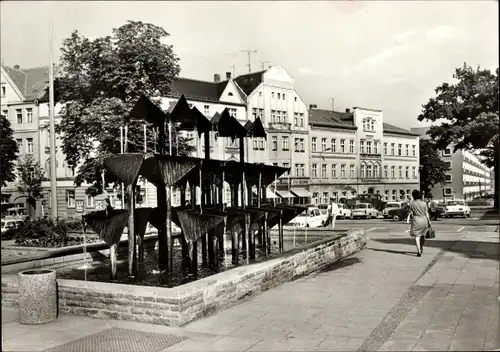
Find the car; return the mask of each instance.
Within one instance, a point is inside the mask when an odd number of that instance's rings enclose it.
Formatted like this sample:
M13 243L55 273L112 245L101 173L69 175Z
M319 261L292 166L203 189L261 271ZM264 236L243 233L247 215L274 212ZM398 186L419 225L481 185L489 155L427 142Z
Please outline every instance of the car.
M309 207L300 214L285 225L285 226L308 227L323 227L326 221L326 217L321 213L318 207Z
M398 208L393 208L388 210L388 218L389 218L395 221L400 221L407 218L409 214L410 210L409 211L409 206L405 205L402 206Z
M355 205L355 206L352 212L352 218L356 219L357 218L364 218L368 219L375 218L378 216L378 212L376 208L374 208L372 204L368 203L362 203Z
M2 219L1 222L1 234L3 234L9 231L10 230L15 230L19 228L19 227L23 222L23 220L21 219Z
M403 205L403 203L401 202L387 202L382 212L384 218L389 218L389 213L387 212L391 209L401 208Z
M457 199L453 200L446 200L445 203L444 211L442 215L442 216L448 218L456 216L470 217L471 210L465 201L460 199Z
M337 216L337 218L344 219L348 218L352 218L352 210L348 208L346 204L337 204L338 208L339 208L339 212Z

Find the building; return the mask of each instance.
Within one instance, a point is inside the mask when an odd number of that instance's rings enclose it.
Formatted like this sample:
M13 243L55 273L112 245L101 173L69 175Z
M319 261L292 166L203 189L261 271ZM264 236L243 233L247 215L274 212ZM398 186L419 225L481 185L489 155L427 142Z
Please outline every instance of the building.
M309 123L307 106L295 88L295 81L283 67L273 66L264 71L239 76L234 79L246 96L247 106L247 119L252 121L256 118L260 117L267 132L267 141L253 140L250 162L270 164L290 168L291 172L284 175L277 180L273 188L280 201L298 204L309 203L311 195L307 188L309 181L309 134L308 127Z
M419 173L418 134L409 131L383 122L383 111L356 107L352 110L348 109L344 112L317 109L315 104L310 107L311 169L310 188L313 195L313 203L325 203L329 199L339 200L343 198L352 198L358 194L369 193L378 194L386 201L406 200L410 199L412 189L419 189Z
M32 157L34 161L39 162L42 152L40 148L40 137L38 125L38 100L46 87L48 82L48 67L41 67L26 69L22 69L17 65L12 68L2 65L1 68L1 114L9 119L19 150L19 159L28 155ZM10 182L2 191L3 202L7 201L13 203L26 203L26 197L20 194L17 189L17 182Z
M469 200L494 192L494 178L492 169L483 164L478 156L474 152L459 150L453 153L453 145L440 152L442 159L449 167L444 184L439 184L432 188L431 193L434 199L439 199L448 198ZM429 128L411 128L414 132L420 134L421 138L429 139L427 132Z

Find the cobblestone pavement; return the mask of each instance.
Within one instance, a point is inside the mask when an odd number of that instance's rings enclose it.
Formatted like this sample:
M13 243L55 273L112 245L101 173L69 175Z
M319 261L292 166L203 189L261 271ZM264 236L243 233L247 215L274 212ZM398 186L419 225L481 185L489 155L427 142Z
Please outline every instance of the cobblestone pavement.
M17 323L16 310L2 308L3 351L41 351L113 328L117 328L180 336L186 339L160 351L381 351L492 350L500 348L499 271L499 238L493 227L468 227L450 226L447 230L439 229L436 239L427 241L422 257L416 257L415 249L403 227L370 228L368 234L370 238L367 248L353 256L322 271L283 285L249 298L234 306L181 328L174 328L131 322L103 320L63 315L55 322L40 326L24 326Z

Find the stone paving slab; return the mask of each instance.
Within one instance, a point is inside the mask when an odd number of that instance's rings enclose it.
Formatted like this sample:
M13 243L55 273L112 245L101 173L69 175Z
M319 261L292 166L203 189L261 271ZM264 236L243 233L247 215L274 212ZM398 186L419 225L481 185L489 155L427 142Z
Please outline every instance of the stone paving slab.
M439 234L439 241L429 241L421 258L416 257L414 245L407 235L387 232L379 233L371 232L368 247L343 263L330 266L321 271L243 300L240 304L180 328L176 328L132 322L103 320L63 315L55 322L41 326L23 326L18 323L16 311L2 308L3 349L8 351L45 350L113 328L127 329L182 337L186 339L161 351L356 351L379 350L383 351L402 350L491 350L500 348L499 278L498 254L498 235L494 240L491 233Z

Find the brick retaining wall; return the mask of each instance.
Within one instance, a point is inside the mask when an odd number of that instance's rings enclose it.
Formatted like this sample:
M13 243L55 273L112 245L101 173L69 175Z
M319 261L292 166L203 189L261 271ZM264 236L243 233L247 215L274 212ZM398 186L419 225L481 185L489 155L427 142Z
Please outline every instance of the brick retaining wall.
M59 279L58 283L60 312L99 318L106 318L137 321L172 326L180 326L225 307L249 295L255 294L296 278L318 270L329 264L342 259L362 249L366 244L366 237L364 231L355 231L338 238L326 238L307 245L305 248L292 250L280 257L253 264L232 269L206 278L173 288L152 287ZM17 306L17 275L2 275L2 306Z

